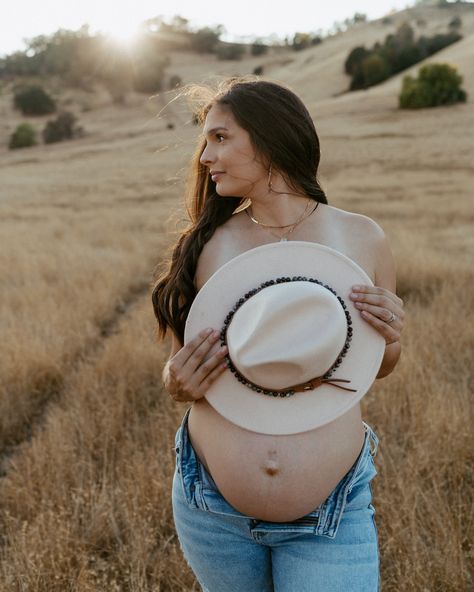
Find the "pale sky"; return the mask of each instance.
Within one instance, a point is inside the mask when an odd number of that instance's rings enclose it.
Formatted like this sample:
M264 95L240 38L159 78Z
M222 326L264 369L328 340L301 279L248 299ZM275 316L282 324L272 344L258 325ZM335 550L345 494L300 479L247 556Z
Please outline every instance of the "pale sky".
M356 12L366 14L369 20L386 15L392 10L401 10L414 4L414 0L360 0L353 2L346 0L331 0L317 3L306 0L291 0L271 3L253 0L233 0L226 2L222 0L173 0L169 2L157 0L77 0L4 0L0 23L0 55L26 49L22 40L44 34L49 35L60 28L77 30L85 23L89 23L91 34L100 31L112 33L125 37L131 34L140 22L159 15L167 17L178 15L188 19L191 28L223 24L227 32L221 38L230 41L259 36L265 37L275 32L281 39L297 31L304 32L328 31L336 21L341 23Z

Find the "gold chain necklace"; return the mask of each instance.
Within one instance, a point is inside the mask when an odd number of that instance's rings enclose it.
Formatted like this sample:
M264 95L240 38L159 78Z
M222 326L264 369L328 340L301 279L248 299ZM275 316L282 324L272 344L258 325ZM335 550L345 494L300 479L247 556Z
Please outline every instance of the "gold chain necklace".
M306 214L309 204L311 200L310 198L303 214L294 224L279 227L275 226L267 227L257 221L248 213L247 209L245 210L253 222L258 225L262 226L262 228L274 236L279 239L280 242L287 242L288 240L286 237L305 219L311 215L319 206L319 202L317 202L314 208L307 214ZM282 235L275 234L275 233L268 229L270 228L285 228L290 225L292 227Z
M281 228L279 229L286 228L292 226L294 226L300 223L304 217L308 209L309 205L312 200L309 198L307 202L306 206L302 214L298 220L289 224L280 226L275 226L266 224L257 220L253 216L248 210L248 209L245 210L248 215L252 221L256 224L261 226L265 228Z

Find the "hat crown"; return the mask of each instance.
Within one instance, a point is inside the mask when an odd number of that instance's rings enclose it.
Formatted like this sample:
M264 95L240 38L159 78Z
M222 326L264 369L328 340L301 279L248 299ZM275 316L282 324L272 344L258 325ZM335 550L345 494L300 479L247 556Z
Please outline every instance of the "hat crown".
M236 369L251 382L272 390L280 390L325 374L335 362L344 346L347 334L347 322L345 313L337 297L328 289L318 284L306 281L295 281L268 286L261 290L240 306L233 316L227 330L227 342L230 357Z

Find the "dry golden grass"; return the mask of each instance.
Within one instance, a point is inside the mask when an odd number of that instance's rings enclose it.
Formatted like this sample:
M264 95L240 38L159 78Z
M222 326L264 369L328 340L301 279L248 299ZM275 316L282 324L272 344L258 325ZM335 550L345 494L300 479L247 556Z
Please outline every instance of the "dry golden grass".
M168 349L156 342L150 295L151 273L170 238L169 214L179 205L185 167L193 147L196 133L183 106L176 103L159 118L153 117L161 105L134 97L126 107L113 107L98 99L96 107L79 117L89 135L77 141L9 153L1 147L2 179L0 202L0 263L1 303L0 452L2 459L0 486L0 592L101 592L190 591L200 589L181 555L172 520L170 493L174 459L173 436L186 406L173 404L160 387L161 368ZM471 203L474 72L463 71L470 100L464 105L403 114L395 108L400 79L367 91L333 98L318 91L311 97L312 79L294 80L293 89L308 100L322 144L321 181L332 205L371 216L383 226L391 241L399 269L399 293L405 300L408 315L401 360L394 373L378 383L363 400L364 418L379 434L378 477L372 482L381 549L383 591L454 592L472 590L473 486L473 410L471 399L473 213ZM448 58L463 64L474 38L471 34L460 46L445 50ZM290 81L296 73L291 64L286 71L276 64L281 82ZM164 128L170 118L178 125L173 132ZM246 73L246 62L240 63L240 73Z

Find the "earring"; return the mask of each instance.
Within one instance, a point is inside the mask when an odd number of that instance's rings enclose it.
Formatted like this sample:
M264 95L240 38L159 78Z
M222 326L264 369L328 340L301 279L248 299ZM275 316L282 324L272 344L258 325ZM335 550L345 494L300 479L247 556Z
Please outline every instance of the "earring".
M250 197L246 197L248 198L243 198L236 209L232 212L232 215L236 214L243 211L249 207L250 207L252 202Z
M273 189L271 180L272 170L272 162L270 165L268 178L267 182L268 188L268 193L270 193Z

